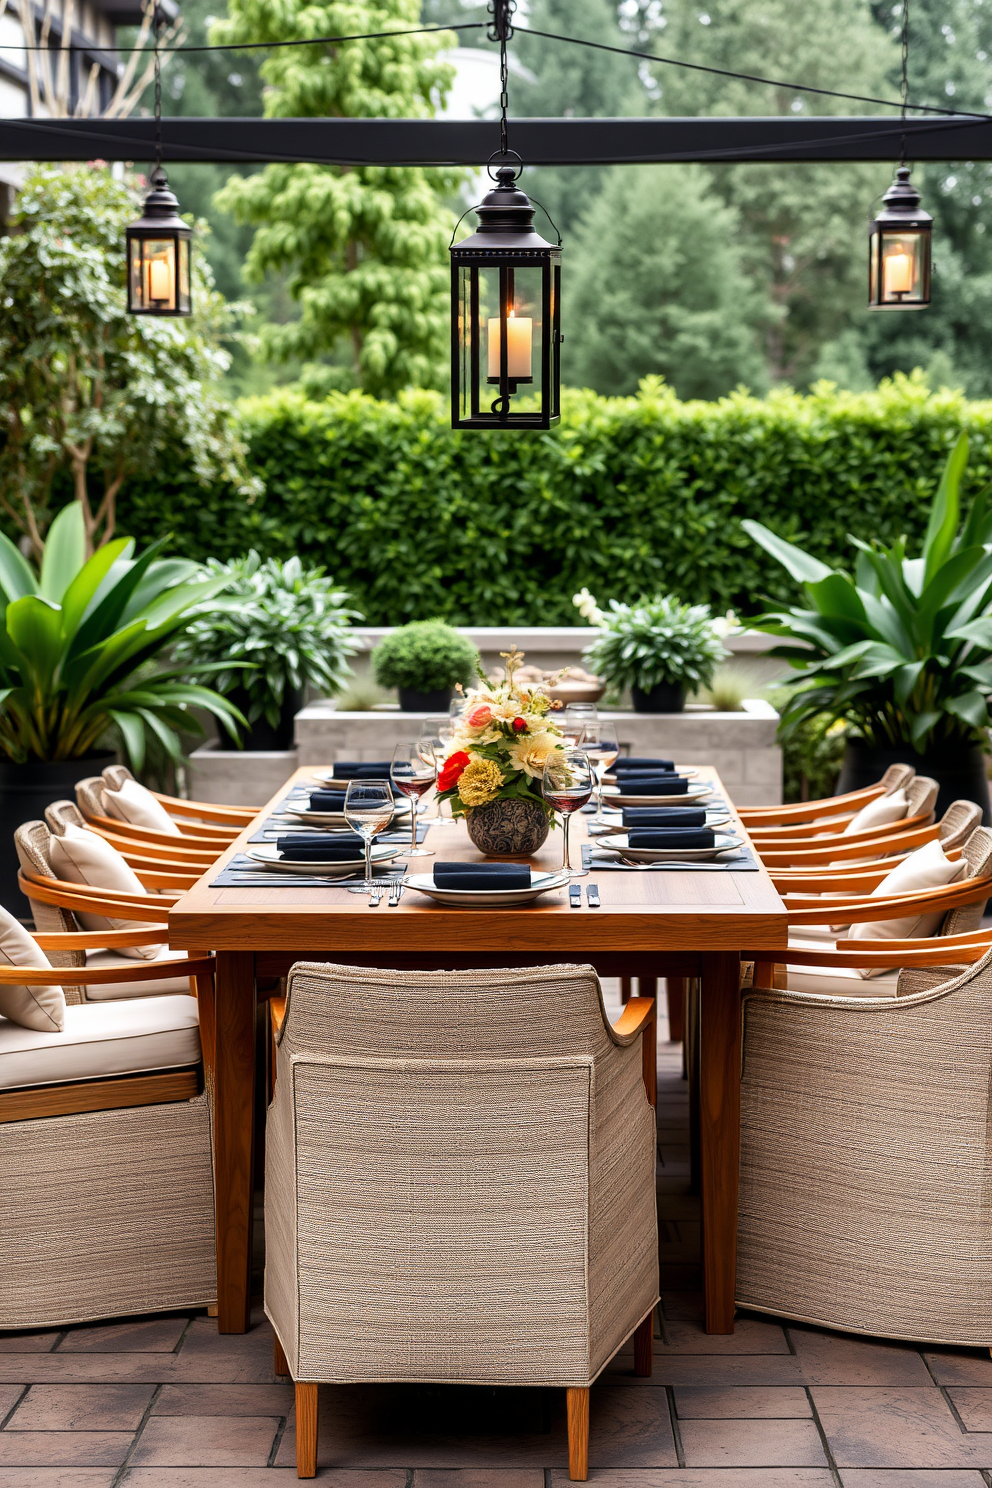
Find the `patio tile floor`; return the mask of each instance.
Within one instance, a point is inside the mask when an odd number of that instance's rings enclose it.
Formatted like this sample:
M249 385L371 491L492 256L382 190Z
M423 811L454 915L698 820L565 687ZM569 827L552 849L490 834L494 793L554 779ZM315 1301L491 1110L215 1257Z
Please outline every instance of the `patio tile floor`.
M622 1352L593 1389L590 1481L600 1488L992 1488L992 1358L978 1350L927 1350L840 1335L752 1315L741 1316L732 1339L702 1333L698 1262L698 1203L688 1191L687 1104L678 1047L660 1044L659 1205L662 1245L662 1300L656 1324L654 1377L633 1377L631 1352ZM145 1318L72 1329L0 1336L0 1488L286 1488L294 1481L293 1388L273 1376L271 1331L258 1308L251 1333L223 1338L206 1316ZM320 1482L327 1488L561 1488L568 1482L563 1394L554 1391L398 1386L331 1386L321 1389Z

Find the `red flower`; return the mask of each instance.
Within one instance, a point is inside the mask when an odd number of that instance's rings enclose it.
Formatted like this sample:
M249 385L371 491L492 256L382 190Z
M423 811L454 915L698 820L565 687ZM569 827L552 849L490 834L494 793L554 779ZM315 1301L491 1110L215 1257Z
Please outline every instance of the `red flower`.
M442 792L451 789L457 782L468 763L470 758L469 754L463 751L458 751L447 759L438 775L437 782L437 789Z
M513 721L512 726L515 733L521 733L527 730L527 723L525 719L518 716Z

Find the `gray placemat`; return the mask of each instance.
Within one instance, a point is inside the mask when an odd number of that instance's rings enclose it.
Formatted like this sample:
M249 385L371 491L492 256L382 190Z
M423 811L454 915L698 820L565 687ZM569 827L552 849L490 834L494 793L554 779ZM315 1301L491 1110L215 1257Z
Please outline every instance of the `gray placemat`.
M364 879L364 870L345 877L333 878L268 870L243 854L237 854L214 880L210 880L210 887L344 887ZM408 864L391 859L387 864L373 865L373 876L378 879L401 878L406 872Z
M335 829L316 826L308 826L304 823L294 824L279 823L273 818L267 818L257 832L249 839L250 843L274 842L278 837L294 834L331 835L336 831L351 831L347 828ZM380 843L406 845L410 843L410 830L408 822L396 828L391 828L377 836L376 841ZM425 839L430 825L429 821L419 820L417 830L417 841L421 844Z
M632 866L620 862L592 858L592 845L586 842L582 846L582 866L592 872L643 872L646 868L652 872L701 872L745 872L760 871L760 866L749 847L744 846L731 858L716 862L692 860L684 862L671 862Z

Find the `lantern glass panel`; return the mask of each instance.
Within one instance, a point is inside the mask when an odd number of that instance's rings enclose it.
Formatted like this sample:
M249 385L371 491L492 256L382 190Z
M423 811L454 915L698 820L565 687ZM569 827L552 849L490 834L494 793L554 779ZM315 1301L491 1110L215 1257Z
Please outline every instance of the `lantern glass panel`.
M143 245L143 278L144 300L148 309L163 311L176 310L176 241L171 238L157 239L146 239Z
M189 239L181 238L178 243L179 265L179 312L187 314L191 312L190 252L191 245Z
M544 339L544 272L542 264L527 265L494 263L460 266L458 308L460 417L540 410L545 392ZM501 378L505 376L509 404L501 410ZM503 327L506 331L505 374L503 360Z

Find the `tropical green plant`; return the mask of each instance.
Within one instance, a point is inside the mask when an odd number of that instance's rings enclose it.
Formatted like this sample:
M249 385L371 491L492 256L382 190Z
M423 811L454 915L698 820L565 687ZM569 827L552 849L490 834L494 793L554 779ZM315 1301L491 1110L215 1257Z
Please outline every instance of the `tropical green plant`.
M850 539L857 552L853 574L823 563L756 522L745 520L743 528L801 584L810 607L771 611L749 623L792 644L776 648L771 654L788 658L799 676L782 716L784 735L817 713L848 721L869 744L882 747L909 747L922 754L929 748L980 742L989 723L988 698L992 691L992 511L985 490L977 495L962 523L960 489L968 458L968 439L962 433L947 460L930 511L928 526L918 556L910 557L905 537L889 544Z
M13 762L69 760L86 756L108 735L117 736L134 767L142 768L147 734L158 740L172 759L181 756L177 731L204 734L192 707L212 713L231 734L242 715L214 690L185 681L179 668L156 669L156 659L188 622L191 609L212 599L225 585L225 578L199 579L197 565L185 559L158 559L163 542L153 544L136 558L134 539L120 538L104 545L87 561L84 515L78 502L63 509L51 525L39 575L6 536L0 535L0 596L5 604L0 629L0 752Z
M253 549L245 556L226 563L209 560L202 573L221 581L225 594L196 613L174 652L177 660L193 680L214 672L216 687L222 694L247 693L245 713L250 725L263 719L274 728L278 726L285 698L313 686L326 696L338 694L352 673L347 659L361 648L349 632L350 623L363 617L347 607L348 592L337 588L321 567L305 568L298 557L264 560Z
M373 675L380 686L422 692L433 692L466 683L472 679L479 659L476 647L454 629L437 618L401 626L382 640L372 655Z
M673 595L660 595L631 606L611 600L606 612L587 604L584 612L600 629L599 637L583 652L594 672L612 688L635 687L646 692L663 683L682 685L688 690L705 688L711 683L717 666L727 655L717 633L725 622L715 621L708 605L687 605Z

